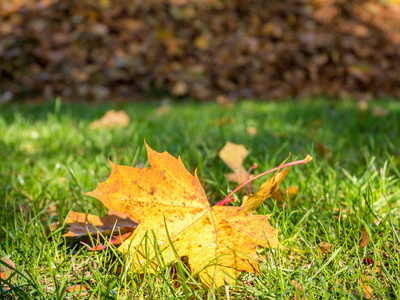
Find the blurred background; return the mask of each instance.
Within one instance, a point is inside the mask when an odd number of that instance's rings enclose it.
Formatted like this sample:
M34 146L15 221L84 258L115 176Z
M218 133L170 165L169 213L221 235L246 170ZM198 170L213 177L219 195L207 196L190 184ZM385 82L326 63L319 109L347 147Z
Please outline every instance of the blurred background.
M381 97L400 98L400 5L394 1L360 0L293 0L289 1L271 0L130 0L0 0L0 104L24 99L33 102L42 102L60 96L64 100L75 102L140 101L166 96L225 102L238 99L267 99L308 98L318 96L337 98L377 99Z

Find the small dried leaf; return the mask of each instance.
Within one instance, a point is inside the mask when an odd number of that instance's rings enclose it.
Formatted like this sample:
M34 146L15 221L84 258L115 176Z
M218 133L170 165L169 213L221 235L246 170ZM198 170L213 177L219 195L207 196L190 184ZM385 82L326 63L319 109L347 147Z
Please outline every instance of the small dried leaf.
M80 291L81 293L78 295L83 296L84 296L88 294L88 292L82 292L83 291L89 291L90 289L84 284L78 284L76 285L72 285L67 287L66 290L67 293L77 293L77 295Z
M197 48L203 50L207 49L209 45L209 40L207 36L206 35L202 35L195 39L194 43Z
M359 241L359 246L365 248L369 242L370 240L370 239L364 226L364 224L361 228L360 240Z
M318 141L317 144L316 148L318 155L324 158L330 159L331 157L332 159L332 153L330 148L323 145L324 144L320 141Z
M381 107L377 107L377 106L373 108L373 112L372 113L374 117L381 118L385 117L389 115L389 110Z
M227 174L228 180L232 182L236 182L240 184L248 180L248 173L245 169L243 165L244 160L247 156L248 152L244 146L232 143L228 141L219 153L219 157L235 172ZM251 179L254 176L250 176Z
M7 280L9 277L14 271L2 264L0 264L0 278L4 280ZM8 258L4 257L3 257L0 259L15 269L16 267L12 260ZM3 285L4 289L8 290L9 288L9 286L7 285Z
M232 101L227 97L223 95L218 95L216 99L217 102L220 106L225 107L234 107L234 105L233 101Z
M365 100L360 100L358 104L360 111L363 111L364 112L368 110L368 102Z
M185 82L181 81L179 81L173 86L172 90L172 94L176 96L182 96L186 94L187 94L188 90L188 86Z
M373 292L372 288L367 285L364 282L364 280L361 276L360 278L360 282L362 286L363 292L363 297L367 297L365 298L369 299L373 298Z
M108 215L104 217L100 217L95 215L88 214L71 211L66 222L68 225L68 232L63 235L65 237L79 237L86 236L89 234L97 234L99 230L103 234L111 234L113 233L118 234L120 231L123 235L128 232L132 232L138 224L138 221L137 221L127 214L115 211L110 210Z
M248 126L247 128L246 126L246 131L249 135L253 137L254 136L257 134L257 128L252 126Z
M272 196L280 202L284 202L289 200L293 200L297 195L299 191L298 187L294 186L290 186L292 187L288 187L286 190L284 189L275 190L272 194Z
M225 145L220 151L219 153L219 157L224 161L226 165L235 172L239 171L244 168L243 167L243 163L248 153L248 152L244 145L235 144L228 141Z
M214 120L213 125L217 126L221 126L220 127L226 124L233 124L235 123L235 119L232 117L220 117L222 118L218 118L215 122Z
M298 291L303 292L303 290L299 283L297 281L293 280L292 279L292 284L295 286Z
M299 292L303 293L303 290L301 286L296 280L293 280L291 281L292 283ZM298 295L294 294L294 299L297 300L297 296ZM305 297L302 297L300 298L301 300L306 299Z
M331 252L331 247L329 243L327 242L322 242L318 244L319 248L321 252L321 253L326 254L330 254Z
M121 127L127 127L130 121L130 117L123 111L108 110L106 113L101 119L91 122L89 126L91 129L104 128L108 128Z
M287 174L291 167L287 167L282 171L277 173L270 178L262 185L258 191L251 195L248 195L243 198L242 206L246 213L251 213L255 211L265 200L271 196L273 192L279 189L279 186Z
M1 264L0 265L0 275L1 279L6 280L13 271L9 268ZM16 268L16 267L12 260L8 258L4 257L3 257L0 259L9 265L14 268Z

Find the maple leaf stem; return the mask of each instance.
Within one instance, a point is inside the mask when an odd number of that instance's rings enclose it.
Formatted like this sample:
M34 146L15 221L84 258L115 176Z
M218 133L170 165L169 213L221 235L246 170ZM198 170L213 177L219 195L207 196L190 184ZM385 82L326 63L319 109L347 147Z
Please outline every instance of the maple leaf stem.
M226 200L224 200L216 204L216 205L221 206L222 206L230 202L234 199L236 198L234 197L232 197Z
M255 164L249 168L248 173L247 180L249 181L250 178L250 174L252 170L258 167L258 166L259 165ZM248 184L249 195L250 194L252 194L251 189L250 181Z
M214 205L217 206L221 206L226 204L232 201L231 197L239 190L248 184L252 181L258 178L270 173L290 166L302 164L305 164L312 160L312 157L308 154L305 159L292 162L279 166L264 172L258 175L257 175L243 183L236 188L230 193L221 201L218 203Z

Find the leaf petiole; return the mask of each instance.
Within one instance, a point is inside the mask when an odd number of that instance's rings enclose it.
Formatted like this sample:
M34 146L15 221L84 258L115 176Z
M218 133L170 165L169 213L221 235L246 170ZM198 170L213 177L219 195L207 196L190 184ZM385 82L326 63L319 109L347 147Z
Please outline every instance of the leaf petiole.
M255 164L249 168L248 173L247 180L251 179L250 178L250 174L252 170L258 167L258 166L259 165ZM249 194L252 194L251 190L251 186L249 181L248 186Z
M307 155L305 159L291 162L274 168L264 172L252 178L241 184L230 193L221 201L218 203L214 205L217 206L222 206L232 201L233 198L231 198L233 195L235 193L243 187L248 184L252 181L258 178L275 171L284 168L295 165L304 164L309 163L312 159L311 155Z

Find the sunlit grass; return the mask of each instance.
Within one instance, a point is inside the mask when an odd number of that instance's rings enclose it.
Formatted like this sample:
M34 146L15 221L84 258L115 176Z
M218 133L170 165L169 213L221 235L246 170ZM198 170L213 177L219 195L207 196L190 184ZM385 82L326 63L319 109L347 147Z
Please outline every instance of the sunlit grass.
M73 105L49 103L43 106L15 105L0 108L0 257L9 256L18 270L7 283L12 287L0 297L28 299L65 299L67 286L84 286L90 291L79 289L72 293L79 298L119 299L196 298L216 299L226 297L226 290L231 299L244 299L252 297L259 299L293 299L295 292L298 298L335 299L359 299L364 292L362 282L371 289L378 299L400 298L400 199L399 179L400 135L400 102L372 103L367 111L360 110L356 103L314 101L309 102L259 103L245 102L233 107L221 107L216 104L173 104L160 115L155 104L107 105L92 106L85 104ZM196 170L212 204L219 202L236 186L226 180L225 175L230 171L218 157L218 153L227 141L245 145L250 152L245 162L245 168L258 163L257 174L278 165L289 155L301 159L310 153L315 159L306 165L292 167L282 186L298 186L299 192L295 199L284 202L269 198L256 213L271 214L271 225L280 230L279 239L286 249L260 251L260 270L258 274L243 274L237 284L215 290L207 288L180 263L163 262L156 274L149 272L129 272L123 259L113 246L102 252L88 252L85 246L71 243L62 238L64 219L70 210L104 215L105 210L98 200L81 194L92 190L110 174L108 157L115 163L131 166L147 165L143 139L157 152L167 151L175 157L180 156L190 172ZM123 109L131 116L131 124L125 128L91 130L88 124L111 108ZM371 239L365 249L358 245L362 225ZM373 106L385 106L390 113L385 117L374 116ZM329 251L323 254L318 244L329 243ZM252 137L248 132L248 127L256 127L257 133ZM48 225L60 221L59 229L54 230ZM52 205L56 205L56 213L52 215L48 209ZM256 189L264 180L260 179L253 184ZM245 194L244 190L237 194L239 198ZM301 286L302 293L294 282Z

